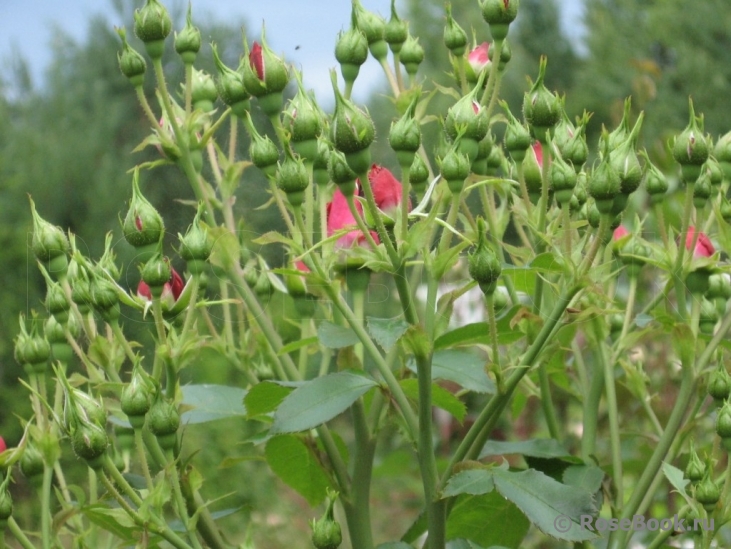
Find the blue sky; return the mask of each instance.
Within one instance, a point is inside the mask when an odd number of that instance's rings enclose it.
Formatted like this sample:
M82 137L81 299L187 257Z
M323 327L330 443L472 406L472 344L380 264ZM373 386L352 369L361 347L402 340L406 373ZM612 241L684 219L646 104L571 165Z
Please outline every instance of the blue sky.
M333 52L335 38L338 32L348 26L350 15L350 0L271 0L266 2L249 0L193 0L193 18L208 16L237 24L246 22L249 29L259 29L262 22L266 22L268 43L276 53L284 53L288 60L304 70L305 87L315 90L319 98L326 102L332 94L328 74L329 69L337 65ZM55 25L78 39L84 38L89 17L93 14L103 14L111 26L126 26L131 30L131 21L118 21L110 0L0 0L0 19L4 27L0 33L0 72L5 72L9 62L18 50L29 62L35 85L41 84L44 70L50 60L52 30ZM575 36L579 33L581 16L581 0L561 0L564 27ZM369 89L362 82L381 81L380 67L370 58L363 69L354 93L356 99L364 99ZM361 0L364 6L385 16L390 14L390 0ZM169 8L178 0L162 0ZM138 0L135 4L142 5L144 1Z

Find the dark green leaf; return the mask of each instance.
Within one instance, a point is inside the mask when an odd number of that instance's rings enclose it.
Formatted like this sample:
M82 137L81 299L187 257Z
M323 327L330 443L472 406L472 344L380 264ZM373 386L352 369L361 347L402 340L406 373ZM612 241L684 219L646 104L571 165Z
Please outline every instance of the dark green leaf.
M388 351L399 339L406 331L410 325L402 319L398 318L388 319L384 319L372 317L368 317L367 321L369 333L384 350Z
M134 543L135 539L134 533L139 529L125 511L121 508L110 508L103 504L93 504L88 506L82 507L81 512L94 524L111 533L117 537L123 542Z
M468 390L481 393L495 393L495 385L485 372L485 361L476 355L465 351L457 350L439 350L434 353L432 361L433 366L432 375L433 379L442 379L452 381ZM411 361L408 366L412 371L416 371L415 363Z
M468 495L459 496L449 516L447 523L447 540L465 539L479 544L484 547L496 546L503 546L512 549L520 548L523 540L531 524L515 505L493 490L492 492L478 496Z
M592 494L560 483L540 472L531 469L518 472L495 469L493 475L495 486L498 492L511 501L526 515L531 522L543 532L551 536L568 541L584 541L597 537L592 532L580 526L580 516L597 514ZM563 517L568 517L572 523L566 523L567 531L556 529L557 521L561 521Z
M350 346L359 342L359 339L352 329L330 323L324 320L318 327L318 337L321 343L326 347L333 349L337 349Z
M494 489L494 484L492 476L492 471L488 469L473 469L459 472L450 478L443 492L442 497L444 498L456 496L462 494L480 495L490 492Z
M317 505L324 500L329 483L327 476L304 442L299 437L292 435L284 435L272 438L267 442L265 453L267 461L273 472L284 482L303 496L311 506Z
M450 348L458 346L479 344L490 345L491 343L489 328L489 324L485 322L479 322L463 326L450 331L437 338L434 344L435 350ZM524 336L521 332L510 327L510 322L515 311L519 308L515 307L507 314L503 315L497 324L498 340L500 344L505 345L517 341Z
M244 402L247 412L247 417L252 418L259 415L268 414L275 410L287 395L291 393L293 389L276 383L265 381L253 386L248 392L244 398Z
M532 440L511 442L505 441L488 441L480 452L479 459L489 456L509 454L520 454L525 456L538 457L540 458L571 457L570 453L555 439L534 439Z
M181 420L183 424L195 424L237 416L247 416L243 401L247 391L239 388L217 385L209 385L186 385L181 388L183 396L182 404L190 409L182 413Z
M604 477L604 471L600 468L594 465L577 464L571 465L563 472L563 483L570 486L574 486L590 493L594 493L600 490L602 481Z
M432 404L450 413L461 423L466 415L466 405L454 395L439 385L432 383ZM418 380L410 377L399 382L407 397L417 403L419 398Z
M285 398L277 409L274 415L274 422L270 430L271 434L277 434L304 431L315 427L335 417L351 406L353 402L371 388L378 384L373 379L365 375L344 371L317 378L307 382Z

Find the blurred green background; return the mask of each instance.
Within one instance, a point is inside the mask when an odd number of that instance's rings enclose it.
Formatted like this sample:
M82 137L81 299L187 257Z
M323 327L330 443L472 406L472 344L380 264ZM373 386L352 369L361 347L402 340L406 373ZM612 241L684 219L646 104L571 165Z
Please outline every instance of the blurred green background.
M27 195L31 194L42 217L75 233L81 246L93 258L100 257L106 232L114 232L119 263L124 267L122 284L134 289L139 277L135 266L128 267L132 251L121 236L119 217L124 215L131 192L130 167L159 157L154 149L131 153L149 131L132 89L116 67L119 40L113 28L90 19L86 40L58 35L43 89L33 86L22 54L2 66L0 86L0 391L0 433L11 446L17 443L22 433L18 418L31 416L27 394L17 381L24 374L13 358L13 339L18 331L18 313L41 312L44 284L28 246L31 226ZM572 117L586 110L594 113L589 126L589 142L593 148L602 127L613 128L621 118L623 100L630 95L634 112L647 112L640 143L660 166L672 171L666 141L686 125L688 95L705 118L706 130L714 139L731 128L731 63L731 11L726 0L689 3L685 0L585 0L583 43L578 45L561 30L557 0L522 0L519 17L509 37L513 55L504 80L503 95L516 115L542 54L548 55L548 87L566 95L566 109ZM186 435L191 448L204 448L194 460L200 470L209 471L206 496L236 491L220 507L244 506L245 519L240 512L224 520L227 528L240 533L251 520L261 547L282 547L294 540L263 533L282 524L286 530L308 531L307 520L314 515L303 500L271 478L251 445L239 444L252 427L232 420L192 427ZM398 452L380 458L374 496L381 504L378 541L399 535L418 512L418 482L413 460ZM396 5L427 52L420 76L426 89L452 83L447 51L442 42L444 14L441 0L410 0ZM171 255L177 232L184 232L195 212L176 200L191 200L194 196L176 167L166 167L142 174L142 190L163 215L168 232L167 249ZM237 212L252 235L280 225L275 209L257 210L268 199L261 175L249 169L238 192ZM379 131L375 160L398 171L384 135L397 110L387 98L385 80L368 101ZM201 356L187 374L187 381L244 385L242 375L216 356ZM237 65L241 48L240 27L220 21L207 23L203 33L221 45L227 65ZM479 43L490 38L476 0L453 0L453 16ZM181 67L170 45L165 59L171 88L180 81ZM137 340L150 344L149 327L130 318L124 323ZM210 49L206 44L199 57L198 68L213 71ZM443 112L453 99L440 95L431 105L432 112ZM118 0L117 7L131 25L132 2ZM275 249L262 251L273 266L282 260ZM154 100L153 79L148 76L146 94ZM270 132L269 122L257 118L258 127ZM237 145L245 157L248 143L242 138ZM228 458L229 469L219 470L221 462Z

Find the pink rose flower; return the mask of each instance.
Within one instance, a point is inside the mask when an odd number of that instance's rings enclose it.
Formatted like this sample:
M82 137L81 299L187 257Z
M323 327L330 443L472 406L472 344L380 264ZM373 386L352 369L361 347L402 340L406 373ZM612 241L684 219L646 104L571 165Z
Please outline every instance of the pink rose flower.
M350 210L346 199L338 187L333 195L333 199L327 206L327 233L329 237L336 232L343 229L350 228L354 229L339 238L336 243L336 248L349 248L355 245L360 245L366 241L366 237L361 231L357 229L357 223ZM362 204L356 200L355 205L357 212L362 213ZM374 240L377 244L379 241L377 233L371 231Z
M379 209L388 215L393 217L397 209L400 208L402 197L402 185L387 168L373 164L368 174L368 179L371 185L376 203ZM409 203L408 208L411 209L411 202L409 198Z
M185 284L182 278L175 269L171 269L171 277L169 281L164 284L161 299L164 303L165 301L171 308L180 296L185 286ZM140 281L137 290L137 295L142 298L152 302L152 295L149 286L144 281Z
M693 257L711 257L715 252L715 248L706 234L702 232L698 232L695 248L693 251ZM690 247L693 245L696 229L691 225L688 229L686 240L686 249L690 251Z
M487 68L490 63L489 56L488 54L490 45L487 41L482 43L469 52L468 57L468 61L474 72L477 77Z

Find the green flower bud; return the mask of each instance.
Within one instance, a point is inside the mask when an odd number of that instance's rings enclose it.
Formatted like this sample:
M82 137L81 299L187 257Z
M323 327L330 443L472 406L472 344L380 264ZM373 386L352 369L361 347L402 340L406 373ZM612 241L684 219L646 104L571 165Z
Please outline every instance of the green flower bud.
M617 148L611 151L609 155L609 161L619 176L620 180L620 189L622 194L628 195L635 191L639 186L643 176L643 170L638 158L635 150L636 142L643 118L644 113L641 113L634 128L626 140L620 144Z
M702 170L695 183L693 190L693 201L696 209L703 209L711 196L713 191L710 175L706 170Z
M288 147L285 147L285 157L283 162L279 163L275 178L277 185L286 195L290 203L294 206L300 206L304 200L304 192L309 184L309 175L302 159L293 157Z
M463 28L456 22L452 16L452 10L451 3L447 2L445 7L446 9L447 22L444 31L444 42L447 47L455 57L459 57L463 56L466 50L467 40L467 36Z
M180 245L179 254L186 263L190 274L199 274L205 270L205 263L208 259L212 250L212 244L208 238L208 232L201 224L201 217L203 210L203 204L201 203L193 222L184 236L179 234Z
M720 497L720 490L716 483L711 479L712 467L707 465L705 473L700 483L696 486L695 495L695 500L702 504L704 508L708 513L713 512ZM729 420L731 420L731 411L730 413Z
M562 115L561 103L558 97L547 89L544 84L545 73L548 59L542 55L540 63L538 78L529 91L525 94L523 104L523 113L532 135L542 143L547 141L547 132L553 128L559 121ZM490 3L494 0L487 0L486 3Z
M474 89L459 100L448 111L444 124L446 133L451 140L455 140L459 134L462 142L471 142L474 146L468 151L462 150L472 160L476 159L477 152L477 143L487 135L489 124L486 108L481 105L477 96L482 91L481 80Z
M724 175L723 170L720 164L715 157L709 156L704 166L704 170L710 180L711 184L714 188L718 188L722 184L724 179Z
M706 161L709 155L709 144L707 139L703 133L703 116L696 117L693 105L692 99L689 99L690 120L688 125L685 130L675 137L672 149L672 153L675 160L680 164L682 177L685 182L693 183L699 176L701 171L701 167Z
M338 496L337 492L328 491L327 509L321 518L316 521L313 519L310 524L313 532L312 539L313 544L316 549L338 549L342 541L342 535L340 525L334 520L334 504Z
M413 79L417 73L419 65L423 62L425 55L424 49L419 43L418 39L410 35L409 36L403 45L400 54L400 62L403 64L408 75Z
M339 151L331 151L329 158L329 163L328 170L330 179L338 186L345 197L353 196L355 189L355 181L357 176L348 164L345 155Z
M252 162L256 167L262 170L267 177L273 177L276 172L277 164L279 160L279 150L272 140L267 136L261 136L257 131L249 114L245 114L244 121L249 131L251 142L249 152Z
M289 131L292 149L298 154L309 161L313 161L317 154L317 139L322 132L323 122L321 112L312 98L304 90L300 72L294 71L298 86L298 92L288 105L283 114L284 127Z
M523 176L530 199L532 203L537 204L542 192L542 164L543 160L542 147L539 142L535 142L528 150L523 161Z
M113 309L119 305L119 297L115 285L100 274L98 274L91 279L91 304L97 312L103 316L108 313Z
M645 182L645 186L653 205L662 202L669 187L667 180L663 173L650 161L649 157L645 151L642 151L641 154L645 160L646 171Z
M699 321L699 326L700 332L706 335L713 335L715 327L718 321L718 313L715 304L703 296L701 303L701 307Z
M649 248L645 245L636 237L632 237L621 249L619 253L619 258L626 267L629 278L636 278L641 270L650 254Z
M68 363L74 355L73 350L67 341L65 333L64 326L58 322L54 316L49 316L44 323L44 335L50 344L51 350L51 355L54 361L60 361L64 363ZM80 334L80 328L74 315L69 315L67 322L67 326L71 335L74 339L78 338ZM42 368L45 372L45 363Z
M556 149L554 152L553 160L548 170L548 178L549 184L555 193L555 198L557 203L562 206L566 203L568 203L573 195L577 180L577 175L572 165L568 164L561 156L560 152Z
M130 422L135 429L140 429L144 424L146 415L151 408L153 387L150 381L145 377L139 364L136 364L133 370L132 376L129 384L125 386L122 392L120 401L122 412L128 416Z
M270 117L280 113L282 105L282 92L289 82L289 70L284 60L280 57L274 54L267 44L264 29L262 29L261 45L254 41L250 52L245 41L245 58L239 71L243 71L243 77L246 88L251 95L257 97L262 110Z
M148 55L153 59L161 59L164 48L164 40L170 33L172 29L172 22L168 12L164 6L157 0L147 0L146 4L140 9L135 10L134 16L135 22L134 27L134 31L137 36L145 45Z
M123 224L124 236L128 243L136 248L145 248L158 245L164 233L164 224L161 216L146 198L142 194L139 187L139 170L135 169L133 180L133 194L128 211Z
M500 148L495 146L493 137L489 132L477 145L477 153L475 159L472 161L471 168L472 173L479 175L487 176L490 172L488 168L488 161L494 150ZM463 149L461 146L461 152Z
M500 104L506 114L508 121L504 136L504 144L506 150L510 155L514 162L519 163L524 161L527 151L531 144L531 139L529 130L513 115L508 106L507 102L501 100Z
M341 67L341 73L345 81L351 85L356 79L359 73L360 67L367 60L368 54L368 42L362 31L355 27L351 27L348 31L342 32L338 35L335 48L335 56Z
M17 362L22 365L28 364L40 371L44 371L50 354L50 345L46 338L39 335L35 320L31 324L31 329L29 333L26 329L26 324L22 313L19 318L20 322L20 332L15 339L14 351L14 355Z
M469 174L471 165L468 157L460 152L453 146L441 161L440 165L441 175L446 182L449 189L453 194L457 194L461 193L465 180Z
M731 438L731 402L727 399L719 411L718 410L716 421L716 433L723 439Z
M503 71L508 63L512 57L512 51L509 41L505 40L502 42L502 46L500 50L500 56L498 66L498 71ZM488 58L492 63L497 48L493 47L488 49Z
M64 327L61 323L58 322L54 316L49 316L44 323L44 335L47 341L52 345L56 343L67 343Z
M587 183L587 177L586 172L582 171L577 174L577 183L570 203L570 207L572 212L578 211L586 204L588 197L586 189Z
M720 405L727 399L731 393L731 377L728 373L725 366L720 362L718 366L710 375L707 388L708 394Z
M71 436L72 446L75 454L88 462L90 466L100 466L101 464L97 462L98 458L104 455L109 444L107 433L102 427L88 422L81 422Z
M330 129L332 142L335 148L345 154L351 169L357 173L367 172L371 163L368 149L375 138L375 127L370 116L357 107L349 100L343 97L337 85L337 78L335 72L331 70L331 78L336 100L335 111L333 115Z
M623 328L624 322L624 316L620 313L614 313L609 316L609 323L610 337L612 341L616 341L619 337Z
M478 283L481 289L486 296L491 296L494 292L502 269L496 254L487 241L485 220L482 218L478 218L477 223L478 235L478 239L476 247L473 252L468 255L468 268L470 276Z
M691 441L689 456L689 460L684 472L684 478L688 479L694 485L701 481L705 474L706 469L705 465L701 460L695 450L693 442Z
M174 443L174 437L180 425L180 417L176 405L163 397L159 397L152 406L147 415L147 421L148 427L153 434L160 439L161 444L165 441L167 448L171 448Z
M501 146L493 146L491 149L486 161L486 175L494 176L497 172L503 165L504 155Z
M389 134L389 142L391 147L396 153L400 166L405 167L409 167L413 162L414 157L421 144L421 130L419 122L415 118L415 113L417 102L417 97L414 98L402 117L396 121L392 123Z
M313 161L313 178L316 184L321 187L327 186L331 180L328 173L329 159L331 149L326 138L322 136L318 139L317 146L317 155Z
M508 33L509 26L516 18L519 5L519 0L484 0L481 5L482 13L484 19L490 27L490 31L494 39L498 41L504 40Z
M418 193L424 193L429 174L427 166L420 156L416 155L409 170L409 181L412 189Z
M120 70L125 77L129 79L130 83L135 87L142 86L146 69L146 62L140 54L130 46L126 38L126 29L122 28L117 28L116 30L122 41L122 50L117 55Z
M175 33L174 46L176 51L181 57L184 63L189 65L194 63L196 56L200 49L201 45L201 34L199 29L192 24L192 5L189 3L186 19L186 25L180 33Z
M386 26L385 20L379 15L367 10L361 5L359 0L353 0L352 5L352 20L354 24L366 37L372 56L380 61L386 57L388 52L388 47L384 37Z
M731 202L727 197L722 195L721 198L721 202L719 207L721 216L727 223L731 223Z
M26 478L30 479L42 474L44 470L44 464L43 457L37 446L31 443L26 446L20 460L20 468L21 472Z
M573 125L564 111L561 120L557 125L554 131L552 142L566 161L571 163L577 173L581 169L588 157L588 147L585 136L585 132L590 116L585 111L578 127Z
M289 294L293 298L301 298L307 295L307 290L304 277L302 274L289 274L289 273L284 276L285 285ZM301 261L294 262L290 260L289 269L303 273L309 272L309 270L305 264Z
M610 161L610 155L606 153L607 138L605 136L605 152L604 156L597 167L593 169L588 181L587 190L590 196L595 199L596 206L600 213L607 214L612 212L613 205L615 197L620 193L621 187L621 179L615 168Z
M396 54L400 52L402 47L408 36L408 27L407 23L401 20L395 10L395 0L391 0L391 16L384 30L384 38L393 53Z
M214 107L214 103L218 97L218 93L216 84L211 76L203 71L193 68L191 82L191 98L194 109L198 109L204 112L208 112L212 111Z
M726 273L716 273L709 276L709 288L705 295L709 299L719 299L728 300L731 296L731 276Z
M211 46L216 66L219 76L216 82L218 93L225 104L230 107L236 116L244 119L250 108L250 93L248 89L245 85L245 78L239 71L235 71L225 65L219 57L216 44L212 44Z
M625 99L624 104L623 116L618 127L608 134L608 147L610 151L614 150L627 140L632 128L631 123L632 114L631 105L631 95ZM602 148L602 136L599 143L598 148Z
M70 304L63 288L59 283L48 283L45 305L49 313L55 317L61 324L65 324L69 315Z
M158 253L154 255L151 259L147 261L141 271L141 277L144 283L148 285L153 298L157 299L162 295L163 287L166 283L170 281L172 274L172 270L168 258L164 257Z
M105 427L107 418L105 409L101 403L79 389L75 388L71 386L63 373L59 373L58 377L64 386L64 391L65 395L63 416L65 429L71 433L82 423L89 423L101 428Z
M33 220L33 233L31 245L34 254L40 263L42 263L52 277L56 278L60 278L65 275L68 265L68 254L70 246L67 236L59 227L55 226L41 218L37 212L33 200L29 198Z
M713 155L719 163L723 172L725 180L731 180L731 132L728 133L720 137L716 143L714 150Z
M8 474L0 485L0 523L8 520L12 516L13 508L13 502L12 497L8 489L9 484L11 477Z

